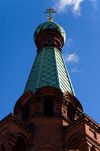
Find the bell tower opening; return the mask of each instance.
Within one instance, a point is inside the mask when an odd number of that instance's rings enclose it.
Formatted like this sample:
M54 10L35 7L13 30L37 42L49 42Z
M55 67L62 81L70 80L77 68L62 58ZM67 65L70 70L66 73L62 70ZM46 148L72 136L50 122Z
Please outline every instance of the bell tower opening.
M69 103L67 110L68 119L72 122L74 119L73 106L70 104Z
M27 106L25 106L23 114L23 121L27 120L29 118L30 112L30 108L28 104Z
M48 97L46 97L43 102L43 115L46 116L53 116L54 114L53 110L54 106L54 102L52 98Z

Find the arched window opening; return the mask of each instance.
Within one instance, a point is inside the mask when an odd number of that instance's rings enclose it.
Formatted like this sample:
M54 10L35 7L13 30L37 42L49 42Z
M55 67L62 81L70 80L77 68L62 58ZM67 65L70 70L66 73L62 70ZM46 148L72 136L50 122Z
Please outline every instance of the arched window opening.
M70 142L69 147L69 151L80 151L82 149L80 145L80 143L77 137L76 137Z
M94 146L92 146L91 151L96 151Z
M53 106L54 102L53 104L53 99L49 97L47 97L46 99L45 97L43 104L44 102L43 107L43 115L46 116L53 116Z
M25 151L26 149L26 144L23 138L21 137L20 136L17 142L16 146L15 146L13 151Z
M70 103L67 108L67 115L69 120L71 121L75 120L74 119L73 107Z
M30 114L30 108L28 104L27 106L25 106L23 115L23 119L24 121L28 119Z
M50 38L47 39L47 44L52 44L52 39Z

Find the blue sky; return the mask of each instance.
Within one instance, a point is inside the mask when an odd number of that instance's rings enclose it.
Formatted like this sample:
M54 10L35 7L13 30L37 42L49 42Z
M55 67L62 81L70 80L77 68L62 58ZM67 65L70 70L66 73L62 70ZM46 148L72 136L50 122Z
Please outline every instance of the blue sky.
M76 96L83 106L84 112L100 124L100 117L99 119L100 111L100 66L100 5L100 0L27 0L1 0L0 3L0 28L0 62L0 119L4 118L8 114L13 111L14 104L23 93L30 71L36 55L36 47L33 38L33 34L37 26L42 23L47 21L46 14L42 13L47 10L46 9L50 7L54 8L58 13L53 15L54 21L61 25L65 30L67 39L62 49L62 51L68 71Z

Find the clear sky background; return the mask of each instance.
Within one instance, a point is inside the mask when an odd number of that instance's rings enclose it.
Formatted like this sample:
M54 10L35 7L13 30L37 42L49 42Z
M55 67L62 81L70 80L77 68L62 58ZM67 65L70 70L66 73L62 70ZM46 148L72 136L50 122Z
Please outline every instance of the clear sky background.
M36 47L33 38L33 34L37 26L42 23L48 20L43 12L50 7L54 8L58 13L53 15L54 21L61 25L65 30L67 37L67 39L62 49L63 54L68 71L76 96L83 106L84 112L100 124L100 0L0 0L0 46L0 120L6 116L13 111L14 105L19 98L23 93L28 77L36 55Z

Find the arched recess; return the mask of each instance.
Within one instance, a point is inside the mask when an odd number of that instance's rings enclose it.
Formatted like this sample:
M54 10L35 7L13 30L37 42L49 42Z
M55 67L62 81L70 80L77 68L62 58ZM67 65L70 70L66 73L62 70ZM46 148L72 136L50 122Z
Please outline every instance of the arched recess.
M26 151L26 143L24 139L20 136L19 136L16 144L13 150L14 151Z
M5 151L5 150L3 143L0 147L0 151Z
M74 121L74 109L72 104L70 103L69 102L67 109L67 114L68 118L70 121Z
M17 133L16 131L15 136L17 139L17 143L20 137L22 141L23 139L23 141L26 145L27 146L31 143L29 139L23 134L21 133Z
M75 134L77 135L73 135L72 138L71 136L68 142L68 146L67 144L69 151L71 150L76 151L82 151L82 148L80 144L81 136L80 134Z
M46 97L45 99L44 97L43 104L43 115L46 116L53 116L54 114L54 100L50 97Z
M92 146L91 151L96 151L94 146Z

